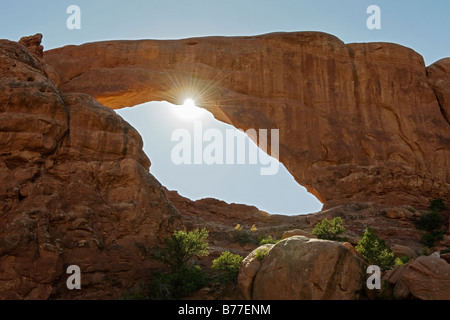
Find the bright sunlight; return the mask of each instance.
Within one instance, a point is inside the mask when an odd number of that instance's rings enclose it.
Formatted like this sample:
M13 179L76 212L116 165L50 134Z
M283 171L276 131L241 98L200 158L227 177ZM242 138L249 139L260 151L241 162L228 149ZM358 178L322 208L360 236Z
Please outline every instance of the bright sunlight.
M194 100L190 98L189 98L184 101L183 105L177 106L174 109L174 113L180 118L184 120L191 121L197 119L204 116L209 113L209 112L199 107L197 107Z

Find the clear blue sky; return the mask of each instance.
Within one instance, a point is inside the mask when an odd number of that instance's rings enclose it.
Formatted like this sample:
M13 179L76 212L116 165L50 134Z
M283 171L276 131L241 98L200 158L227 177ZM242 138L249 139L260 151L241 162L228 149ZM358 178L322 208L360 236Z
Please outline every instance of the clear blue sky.
M370 42L374 41L395 42L412 48L424 56L428 64L450 55L449 29L450 2L446 0L369 0L284 0L280 1L268 0L178 0L155 1L151 0L60 0L56 1L42 0L2 0L0 15L0 37L17 40L22 36L40 32L45 35L44 45L48 49L70 44L75 44L110 39L166 39L213 35L251 35L277 31L321 31L334 34L345 42ZM72 4L78 5L82 11L82 30L71 31L66 28L66 8ZM382 30L370 30L366 29L367 7L373 4L380 6L382 13Z
M43 46L47 49L73 44L116 39L172 39L216 35L252 35L278 31L321 31L333 34L345 42L394 42L412 48L423 56L427 65L450 55L449 33L450 29L450 0L416 0L284 0L280 1L268 0L192 0L188 1L116 0L101 0L89 1L81 0L35 1L2 0L0 15L0 37L12 40L39 32L44 34ZM305 193L304 188L298 186L283 167L276 176L261 177L257 166L175 166L170 163L170 133L174 128L182 126L189 128L191 124L174 119L170 104L153 102L138 107L119 111L122 116L139 130L144 139L146 151L152 161L151 172L170 189L177 189L180 193L193 199L212 196L226 201L252 204L271 213L293 214L317 211L321 207L317 200ZM381 30L370 30L366 27L367 7L374 4L381 8ZM67 30L67 7L74 4L81 8L81 30ZM225 130L225 125L209 119L207 125ZM160 119L167 119L166 126Z

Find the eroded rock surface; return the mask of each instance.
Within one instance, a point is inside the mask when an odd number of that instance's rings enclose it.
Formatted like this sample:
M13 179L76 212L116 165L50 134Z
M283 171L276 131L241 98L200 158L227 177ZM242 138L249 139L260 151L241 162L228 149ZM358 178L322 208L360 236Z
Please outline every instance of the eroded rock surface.
M46 299L50 298L119 299L124 291L146 277L154 264L147 256L152 248L159 245L161 238L182 225L178 212L166 198L164 189L148 171L150 162L142 150L142 141L138 132L110 109L101 105L91 96L84 94L62 94L50 79L53 70L39 59L40 35L29 37L18 43L0 39L0 299ZM78 265L81 270L81 290L68 290L66 269L70 265ZM30 53L24 45L30 46Z
M427 68L427 73L430 85L433 89L437 97L443 116L450 125L450 58L446 58L438 61L433 64Z
M450 300L450 264L445 260L440 258L438 252L428 256L421 256L416 259L411 261L389 273L386 277L393 288L393 297L397 299L405 299L409 298L425 300Z
M292 236L269 248L266 247L267 252L260 263L255 253L263 248L258 248L243 261L239 277L239 284L245 298L249 298L257 300L351 300L358 299L365 284L367 264L355 255L346 247L340 243L332 241L312 239L301 236Z
M64 47L45 52L45 60L58 72L61 82L58 88L64 92L82 92L91 94L104 104L112 108L120 108L154 100L165 100L179 104L187 97L195 98L198 105L211 111L218 119L243 129L280 129L280 159L298 182L323 201L326 209L344 203L368 201L392 205L406 204L426 207L430 198L450 199L450 128L448 120L448 59L439 62L427 69L421 56L413 50L399 45L387 43L345 44L334 36L316 32L278 33L249 37L212 37L165 41L144 40L140 41L111 41Z
M214 199L205 199L193 201L183 197L174 191L167 191L168 198L180 212L183 222L187 229L201 228L206 227L210 232L211 253L213 257L217 257L221 251L228 250L246 256L257 247L257 243L249 243L242 247L235 239L236 233L235 226L239 223L245 232L254 235L255 240L271 236L275 239L284 239L291 236L300 235L312 238L316 238L312 233L314 226L324 219L332 219L336 217L341 217L346 231L341 235L355 247L363 235L367 226L371 227L378 236L385 240L388 245L393 249L395 256L403 256L416 257L420 254L424 246L420 241L425 232L417 229L416 222L421 215L425 214L428 210L419 210L409 206L385 206L370 202L346 204L334 207L320 212L303 215L271 215L259 210L255 207L239 204L231 204ZM443 240L436 243L437 248L444 249L450 246L449 236L445 236ZM249 231L254 224L257 229L254 233ZM442 227L448 229L447 221Z
M400 255L417 255L423 246L419 243L422 233L413 225L431 198L449 199L448 58L425 68L421 57L412 50L393 44L344 44L335 37L320 33L280 33L253 37L227 38L215 37L174 41L113 41L61 48L42 54L41 35L23 38L19 43L0 40L0 299L83 298L87 299L118 298L128 288L142 280L153 266L148 253L170 232L185 226L189 229L207 227L211 236L212 259L226 249L246 255L258 245L238 245L233 236L237 222L248 229L255 223L260 236L272 235L279 239L285 231L309 234L315 224L324 218L343 217L348 242L356 244L368 224ZM219 119L241 128L280 128L280 158L298 181L325 202L325 211L305 216L271 216L251 206L229 204L213 199L191 201L164 189L148 171L150 162L142 150L142 141L138 133L110 109L102 105L89 94L113 109L152 100L182 101L186 96L192 96ZM332 253L324 249L324 257L315 250L310 265L320 267L322 278L312 273L295 285L305 286L299 299L356 299L360 294L348 272L354 265L347 246L342 245ZM265 298L278 288L267 288L269 271L250 281L252 297ZM72 264L80 265L83 291L67 291L65 269ZM322 241L286 238L283 243L301 242L300 249ZM341 261L339 274L334 274L320 259L333 262ZM286 261L293 271L282 279L291 281L297 267ZM283 291L273 299L284 299ZM260 291L252 290L256 283Z

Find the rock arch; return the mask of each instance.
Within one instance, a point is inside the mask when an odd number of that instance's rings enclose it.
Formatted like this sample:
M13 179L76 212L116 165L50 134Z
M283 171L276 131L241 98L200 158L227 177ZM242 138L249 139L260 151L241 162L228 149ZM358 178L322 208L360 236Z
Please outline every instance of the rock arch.
M211 111L217 119L246 130L250 128L280 129L280 160L299 182L324 203L324 208L347 202L362 201L374 201L380 203L426 205L429 198L450 198L450 127L448 122L450 70L448 57L427 68L422 57L414 51L396 44L378 43L345 44L334 36L317 32L298 32L294 33L277 33L248 37L211 37L177 40L106 41L60 48L44 52L44 60L56 70L52 78L62 92L77 92L90 94L103 104L111 108L129 107L143 102L164 100L178 104L187 96L195 97L198 105Z

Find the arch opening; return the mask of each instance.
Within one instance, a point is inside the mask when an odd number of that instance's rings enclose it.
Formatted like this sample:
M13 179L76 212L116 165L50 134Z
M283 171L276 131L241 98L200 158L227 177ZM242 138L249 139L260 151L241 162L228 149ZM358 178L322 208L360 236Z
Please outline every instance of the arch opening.
M215 119L212 113L196 106L193 98L186 98L184 105L176 105L165 101L144 103L130 108L123 108L115 111L141 134L144 143L144 151L152 162L150 172L169 190L176 190L180 195L195 201L204 198L213 198L230 203L252 205L271 214L295 215L316 212L322 210L322 203L297 182L283 164L259 148L247 134L228 124ZM277 166L275 174L261 175L262 169ZM245 141L245 155L239 155L239 141ZM252 150L257 150L257 159L252 158ZM232 162L229 155L230 151L234 153ZM234 140L230 143L231 133Z

